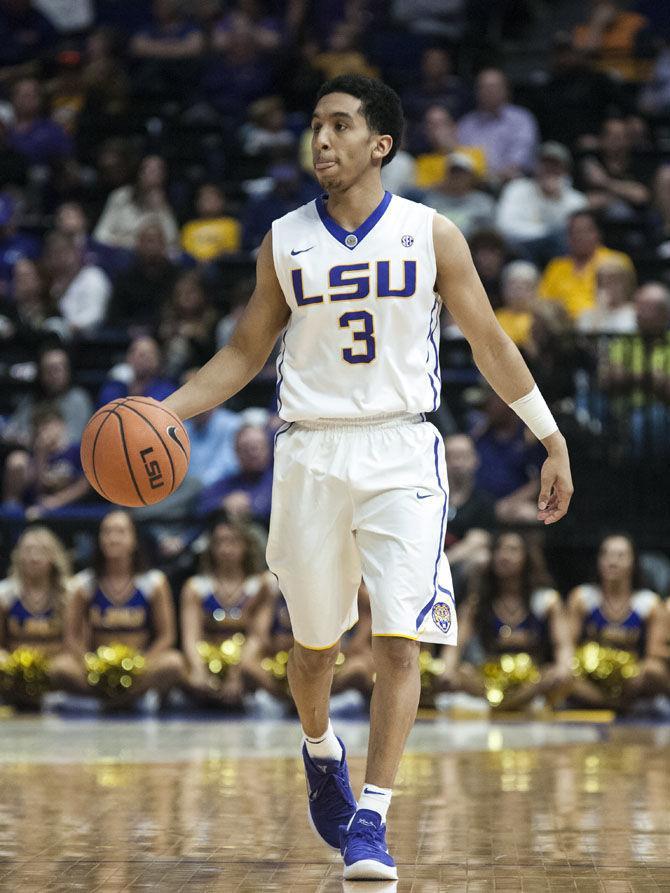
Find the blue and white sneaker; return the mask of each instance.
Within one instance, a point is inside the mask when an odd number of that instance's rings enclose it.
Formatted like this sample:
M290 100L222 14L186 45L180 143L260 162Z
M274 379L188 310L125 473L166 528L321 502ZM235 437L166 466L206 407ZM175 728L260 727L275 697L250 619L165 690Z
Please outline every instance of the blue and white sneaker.
M343 826L340 830L340 847L344 862L344 880L398 880L398 875L394 860L389 854L385 839L386 827L379 814L371 810L362 809L357 811L349 827Z
M342 751L341 760L312 758L307 751L306 743L303 743L302 754L305 768L308 796L308 820L315 833L331 848L339 851L339 830L341 825L347 825L356 811L356 801L351 788L345 750L343 742L338 738Z

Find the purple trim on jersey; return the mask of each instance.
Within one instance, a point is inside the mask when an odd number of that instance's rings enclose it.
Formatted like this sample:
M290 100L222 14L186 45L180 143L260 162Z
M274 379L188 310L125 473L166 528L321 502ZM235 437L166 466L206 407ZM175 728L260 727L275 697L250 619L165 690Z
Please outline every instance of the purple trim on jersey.
M346 230L342 227L329 215L324 202L326 195L318 197L315 201L318 214L323 224L330 234L349 250L353 250L374 227L379 221L385 212L392 198L392 193L386 191L382 200L369 216L353 233ZM347 237L353 234L356 238L356 244L349 246L346 242Z
M431 609L436 599L438 590L437 581L439 565L443 553L445 536L444 529L444 525L447 508L448 496L442 484L439 471L439 464L438 449L440 438L436 436L434 446L435 469L439 488L444 495L444 500L440 530L440 536L434 572L433 583L433 593L430 600L423 608L419 614L416 621L416 630L419 630L424 619L427 614Z
M284 427L280 428L275 434L274 439L274 444L276 448L276 446L278 439L281 435L287 433L291 428L294 424L294 421L289 423L285 423Z
M279 415L282 405L280 393L281 385L283 381L282 367L285 355L285 344L286 332L284 332L279 356L277 363L276 402L277 400L277 414Z
M433 313L439 302L435 298L435 302L431 310L430 319L430 324L428 336L428 343L426 361L428 364L430 356L430 344L436 349L433 339L433 332L436 327L437 323L433 321ZM428 370L429 379L434 396L432 411L436 411L439 401L438 392L435 386L432 373ZM441 385L441 380L439 374L436 375L436 376ZM437 320L439 320L439 314L438 312Z

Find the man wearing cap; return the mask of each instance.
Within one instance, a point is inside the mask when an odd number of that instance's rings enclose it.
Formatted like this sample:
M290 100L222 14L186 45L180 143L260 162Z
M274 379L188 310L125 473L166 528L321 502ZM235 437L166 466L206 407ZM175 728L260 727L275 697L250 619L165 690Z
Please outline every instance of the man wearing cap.
M447 172L443 180L434 188L426 192L422 202L455 223L467 238L478 229L491 228L495 204L491 196L477 189L475 167L473 159L464 153L454 152L448 158Z
M572 187L570 176L571 158L568 148L557 142L545 142L539 149L534 176L512 181L505 186L501 194L497 210L496 225L511 246L534 261L541 264L565 251L565 238L567 222L570 215L588 205L586 196Z

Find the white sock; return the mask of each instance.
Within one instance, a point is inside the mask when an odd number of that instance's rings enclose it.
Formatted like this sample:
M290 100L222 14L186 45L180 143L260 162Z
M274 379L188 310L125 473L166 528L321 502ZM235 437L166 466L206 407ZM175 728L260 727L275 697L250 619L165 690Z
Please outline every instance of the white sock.
M314 759L332 759L341 760L342 756L342 748L334 732L331 721L329 719L327 728L323 735L316 738L311 738L303 732L308 753Z
M388 809L390 805L392 794L392 789L383 788L369 783L365 783L362 789L361 796L359 797L357 806L358 810L364 809L371 810L378 813L381 817L382 823L386 823L386 817Z

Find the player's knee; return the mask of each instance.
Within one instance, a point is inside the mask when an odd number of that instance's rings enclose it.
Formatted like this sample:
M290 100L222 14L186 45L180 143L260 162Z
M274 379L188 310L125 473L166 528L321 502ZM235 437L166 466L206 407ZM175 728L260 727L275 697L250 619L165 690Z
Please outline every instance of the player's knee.
M330 671L334 665L339 651L339 643L327 649L319 650L311 649L295 643L291 653L291 658L295 667L305 674L318 674Z
M373 637L375 663L379 669L383 668L386 672L403 673L415 670L418 665L419 643L413 640L394 636Z

